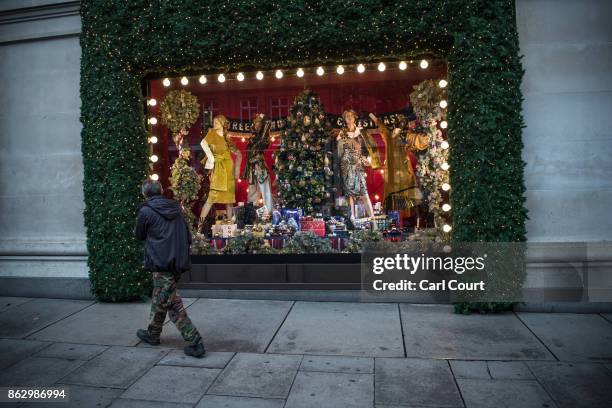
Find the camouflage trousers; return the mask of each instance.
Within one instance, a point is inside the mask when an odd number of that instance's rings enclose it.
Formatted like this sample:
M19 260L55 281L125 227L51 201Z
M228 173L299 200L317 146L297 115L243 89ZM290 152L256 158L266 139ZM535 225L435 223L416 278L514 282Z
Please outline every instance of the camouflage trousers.
M194 344L198 342L201 338L199 333L188 316L185 309L179 292L176 286L176 281L172 273L166 272L153 272L153 286L151 312L151 322L148 329L153 337L160 337L167 313L169 315L169 319L174 323L181 334L184 340Z

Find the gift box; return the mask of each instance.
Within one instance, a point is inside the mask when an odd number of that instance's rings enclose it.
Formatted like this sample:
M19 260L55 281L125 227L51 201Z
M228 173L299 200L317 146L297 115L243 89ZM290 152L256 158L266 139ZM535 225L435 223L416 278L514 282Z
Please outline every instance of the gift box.
M403 227L401 214L400 211L389 211L388 215L390 219L390 223L395 225L397 229L401 229Z
M235 236L237 228L237 224L216 224L212 226L212 234L216 237L227 238Z
M283 209L282 212L283 219L288 222L290 218L291 219L294 219L298 226L300 225L300 221L303 216L303 213L302 209Z
M336 250L341 251L346 247L349 240L348 237L332 236L329 237L329 239L331 247Z
M395 228L393 228L387 232L383 234L384 239L387 241L394 242L398 242L402 241L402 236L403 238L402 232Z
M228 238L227 238L216 237L211 239L210 243L211 247L215 249L219 253L227 243L228 242Z
M301 231L310 231L322 237L326 236L325 235L325 221L322 219L312 219L308 220L304 218L301 223Z
M377 229L383 231L383 230L387 230L390 226L390 219L388 216L384 215L377 215L379 216L375 216L375 220L377 227Z

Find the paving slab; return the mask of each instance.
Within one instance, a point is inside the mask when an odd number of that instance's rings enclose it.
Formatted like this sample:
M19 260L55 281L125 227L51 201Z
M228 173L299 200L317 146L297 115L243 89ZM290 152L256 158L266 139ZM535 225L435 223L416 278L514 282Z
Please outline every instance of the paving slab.
M333 372L342 373L367 374L374 372L374 359L366 357L325 356L305 356L302 360L299 370L305 371Z
M467 315L453 314L452 306L442 305L420 305L400 304L406 351L408 357L437 358L471 360L553 360L554 358L541 343L513 313L491 314L486 315L478 314Z
M0 339L0 370L8 367L25 358L29 357L45 347L48 347L51 343L31 340L5 339Z
M397 405L462 407L463 403L447 361L442 360L423 359L409 358L405 359L389 358L376 358L375 363L375 403L383 405Z
M91 305L93 301L39 298L21 304L6 310L0 314L0 337L5 338L23 338L53 323L57 322L74 313Z
M188 356L186 356L182 350L171 350L166 356L161 359L158 365L181 366L190 367L213 368L224 368L236 353L231 352L207 352L204 358L195 358Z
M320 372L298 372L286 403L285 408L309 408L332 407L371 408L374 400L373 374L365 374L328 373Z
M518 315L540 340L546 344L559 360L564 361L612 361L612 325L601 316L596 314L543 313L519 313Z
M509 362L497 361L489 361L487 364L492 378L500 380L531 380L535 379L528 367L524 362L513 361Z
M69 373L78 368L85 361L42 357L29 357L0 372L0 386L47 386L56 382Z
M39 402L34 402L22 405L22 407L33 408L72 408L95 407L107 407L124 391L119 389L93 387L57 384L53 387L64 387L69 388L69 397L68 401L62 402L47 402L43 403Z
M128 388L130 384L156 364L169 350L164 349L125 347L114 346L110 348L90 361L86 362L80 367L62 380L63 383L107 387Z
M554 407L554 403L546 392L536 380L522 381L498 380L457 379L457 381L467 407L472 408L489 408L493 407L516 408L533 408Z
M162 366L155 366L148 371L133 384L122 394L122 398L181 403L196 404L221 371L220 369L213 369L194 367Z
M163 402L140 400L135 400L119 398L114 401L110 407L111 408L189 408L193 407L193 404L172 403L168 402Z
M108 349L108 346L67 343L54 343L38 352L34 355L40 357L54 357L68 359L89 360Z
M605 313L600 315L605 318L605 319L611 323L612 323L612 313Z
M404 357L401 328L397 306L393 304L325 302L297 302L293 308L269 347L268 352L277 353L361 356L378 357Z
M289 301L256 300L218 299L199 299L187 309L189 317L202 335L207 351L250 352L264 352L281 323L285 318L293 303ZM172 323L167 323L164 328L161 339L162 344L166 347L184 348L185 344L178 331ZM149 346L144 343L138 346Z
M42 330L29 338L57 342L65 342L106 345L133 346L140 342L135 333L140 328L146 328L149 322L150 310L150 303L140 302L124 303L97 303L65 319Z
M196 408L283 408L285 401L284 399L268 399L260 398L238 397L221 396L211 395L205 395L196 406Z
M612 399L612 374L601 364L558 362L529 362L528 365L535 376L555 401L559 408L581 407L598 408L610 407Z
M279 355L261 354L239 353L234 357L208 390L207 394L234 396L239 396L269 398L286 398L301 361L302 356L292 355Z
M488 367L486 361L472 361L454 360L449 361L453 374L455 378L474 379L491 379Z
M29 301L33 299L34 298L18 297L0 297L0 313L4 312L4 311Z

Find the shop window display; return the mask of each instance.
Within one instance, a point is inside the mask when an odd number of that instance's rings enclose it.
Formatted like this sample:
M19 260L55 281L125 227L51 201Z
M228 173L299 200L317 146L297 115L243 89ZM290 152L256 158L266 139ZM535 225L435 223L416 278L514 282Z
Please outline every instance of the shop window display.
M445 113L449 102L445 94L446 64L441 61L388 61L380 64L315 67L276 71L212 74L190 77L148 79L148 119L151 156L151 177L160 180L170 195L181 199L184 211L188 214L199 253L217 254L294 252L358 252L364 240L400 241L410 239L448 240L451 234L450 189ZM181 186L189 186L189 193L180 192ZM252 248L255 241L260 248Z

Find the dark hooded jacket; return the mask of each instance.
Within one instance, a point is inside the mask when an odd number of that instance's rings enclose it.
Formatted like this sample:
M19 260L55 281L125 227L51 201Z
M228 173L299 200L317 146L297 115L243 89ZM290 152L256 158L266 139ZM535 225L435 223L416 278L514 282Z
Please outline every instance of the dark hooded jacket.
M183 272L191 268L190 255L191 234L177 202L159 195L147 199L138 209L137 221L134 233L137 239L145 241L144 260L144 269L150 271L163 271L173 273L177 280Z

